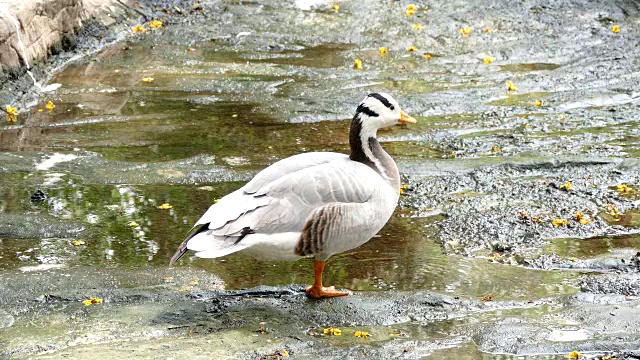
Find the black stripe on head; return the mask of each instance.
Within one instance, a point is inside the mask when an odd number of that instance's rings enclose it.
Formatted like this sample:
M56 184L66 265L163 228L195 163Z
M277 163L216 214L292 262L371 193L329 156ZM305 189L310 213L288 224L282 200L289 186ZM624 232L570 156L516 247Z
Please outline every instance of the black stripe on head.
M361 103L358 107L356 111L356 115L362 113L371 117L377 117L380 115L363 104Z
M378 93L371 93L373 94L369 94L368 97L372 97L378 100L385 106L391 110L394 110L394 106L389 102L387 98L382 95Z

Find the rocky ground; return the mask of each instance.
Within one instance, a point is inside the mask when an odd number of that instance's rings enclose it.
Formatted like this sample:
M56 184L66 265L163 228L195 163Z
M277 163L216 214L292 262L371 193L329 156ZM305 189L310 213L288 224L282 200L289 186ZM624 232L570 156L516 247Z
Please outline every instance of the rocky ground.
M37 79L62 84L55 92L43 93L32 87L22 68L4 74L1 99L21 109L16 121L0 127L0 358L158 357L191 358L403 358L509 359L522 357L560 359L575 350L590 358L640 359L640 237L638 233L638 136L640 8L635 1L549 2L416 2L416 13L406 14L408 2L386 1L205 2L141 1L113 24L88 21L70 46L32 69ZM383 144L397 160L406 186L397 213L376 238L358 250L330 259L326 282L354 290L349 297L320 301L307 300L302 289L312 278L309 262L283 263L257 262L240 254L211 262L188 257L174 269L166 263L185 233L210 203L247 181L254 172L283 157L310 150L346 151L348 120L362 97L373 90L392 93L419 124L380 131ZM132 34L132 25L162 19L163 28ZM364 69L353 69L355 59L361 59ZM49 99L57 106L49 112L44 105Z

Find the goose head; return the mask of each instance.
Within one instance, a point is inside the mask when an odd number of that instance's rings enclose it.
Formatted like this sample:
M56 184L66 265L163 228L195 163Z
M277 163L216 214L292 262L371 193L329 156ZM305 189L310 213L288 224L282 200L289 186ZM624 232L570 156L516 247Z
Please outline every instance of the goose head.
M379 147L376 138L378 129L402 123L416 123L416 120L402 111L398 103L393 97L388 94L382 93L373 93L368 95L358 106L354 117L351 123L349 139L351 150L350 159L368 164L375 164L384 151L381 149L374 154L373 147Z
M383 128L402 123L416 123L416 120L402 111L397 101L391 95L384 93L371 93L364 98L357 108L356 113L351 123L350 138L358 137L362 143L366 143L369 138L375 138L378 129Z
M416 120L402 111L397 101L391 95L384 93L371 93L359 104L354 120L358 119L361 123L363 128L374 130L395 125L399 123L416 123Z

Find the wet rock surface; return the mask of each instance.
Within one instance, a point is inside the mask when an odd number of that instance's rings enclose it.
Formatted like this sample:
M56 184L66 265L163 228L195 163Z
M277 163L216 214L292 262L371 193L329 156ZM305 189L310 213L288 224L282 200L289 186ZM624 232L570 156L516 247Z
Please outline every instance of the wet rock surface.
M576 349L589 358L635 358L640 347L638 197L639 176L638 149L638 5L632 1L552 4L544 1L481 3L462 1L417 4L416 14L406 15L406 3L379 1L340 2L337 11L329 1L207 2L142 1L136 20L162 19L164 27L133 34L125 20L117 27L96 19L79 32L75 50L57 55L33 70L35 77L63 85L53 93L42 94L17 77L1 90L21 110L16 120L0 128L0 358L156 357L253 359L283 357L283 349L293 358L518 358L559 359ZM304 151L348 151L348 120L364 94L375 91L391 92L419 124L380 131L383 146L397 159L406 188L395 216L377 237L357 250L331 258L324 275L328 284L353 290L349 297L312 302L302 294L312 279L311 262L258 262L240 253L214 261L186 256L176 268L167 268L169 258L190 227L212 202L241 186L252 174L277 160ZM323 332L329 326L342 329L340 337ZM369 338L355 337L356 330L369 332ZM355 58L363 62L363 70L353 69ZM508 80L518 91L507 91ZM84 50L84 57L68 62Z

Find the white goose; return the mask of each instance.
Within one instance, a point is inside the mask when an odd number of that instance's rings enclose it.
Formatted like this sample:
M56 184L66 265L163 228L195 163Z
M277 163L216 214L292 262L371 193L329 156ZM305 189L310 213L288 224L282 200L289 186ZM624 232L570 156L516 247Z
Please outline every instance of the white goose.
M299 154L279 161L260 172L243 187L219 200L201 217L171 259L172 265L188 250L196 251L196 256L203 258L216 258L245 249L257 258L284 260L294 260L314 255L315 283L306 289L308 296L315 298L342 296L349 293L322 286L322 274L326 260L332 255L353 249L369 241L386 223L393 213L399 198L400 179L396 164L375 138L378 129L400 123L416 123L415 119L403 112L396 101L388 94L374 93L367 96L358 106L350 128L350 155L328 152L315 152Z

